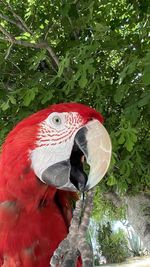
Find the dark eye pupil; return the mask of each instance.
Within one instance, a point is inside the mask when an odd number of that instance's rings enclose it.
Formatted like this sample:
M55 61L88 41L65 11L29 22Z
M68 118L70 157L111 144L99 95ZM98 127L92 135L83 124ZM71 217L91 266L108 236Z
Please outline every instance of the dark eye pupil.
M61 118L56 116L57 117L53 117L53 121L54 123L59 125L60 123L61 125Z

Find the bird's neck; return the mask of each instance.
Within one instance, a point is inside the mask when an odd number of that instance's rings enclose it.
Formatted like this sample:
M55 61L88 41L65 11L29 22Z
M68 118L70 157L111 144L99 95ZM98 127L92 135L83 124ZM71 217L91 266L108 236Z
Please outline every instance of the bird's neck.
M30 166L30 162L27 160L23 160L20 156L20 161L15 159L12 163L9 158L9 164L6 163L6 157L2 156L0 160L0 202L7 201L14 201L18 203L24 208L29 210L32 209L37 208L37 206L41 204L42 206L43 197L44 199L46 195L49 198L53 198L55 194L56 190L55 188L49 188L37 178L32 169Z

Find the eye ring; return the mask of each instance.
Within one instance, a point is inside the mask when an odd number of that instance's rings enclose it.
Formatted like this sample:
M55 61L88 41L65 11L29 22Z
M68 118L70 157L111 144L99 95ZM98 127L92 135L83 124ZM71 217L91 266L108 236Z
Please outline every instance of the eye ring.
M60 117L56 115L52 118L52 122L56 125L61 125L62 121Z

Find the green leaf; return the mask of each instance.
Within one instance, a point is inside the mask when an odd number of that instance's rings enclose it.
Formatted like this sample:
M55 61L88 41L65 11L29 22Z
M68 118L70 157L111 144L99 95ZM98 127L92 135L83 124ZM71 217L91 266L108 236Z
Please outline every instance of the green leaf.
M31 34L27 32L25 32L21 34L20 35L15 37L17 41L18 40L30 40L31 36Z
M138 102L138 107L142 107L150 103L150 92L146 92L145 94L141 96L141 98Z
M57 75L58 77L62 77L61 76L63 73L64 69L69 67L70 62L70 58L69 58L68 54L66 54L66 58L65 56L59 64L59 67Z
M9 101L5 102L1 104L1 108L4 112L5 111L9 108Z
M116 103L120 103L122 100L127 91L128 87L128 85L122 85L118 86L118 87L115 94L114 95L114 100Z
M119 144L124 144L125 140L125 136L124 133L121 133L119 138L118 141Z
M144 70L142 79L144 84L147 85L149 85L150 83L150 64L148 68L147 66Z
M86 72L83 72L81 77L79 81L79 86L82 88L84 88L87 84L88 81L86 77Z
M131 121L132 124L135 124L136 123L140 112L137 106L137 103L134 104L125 108L124 110L125 116L128 121Z
M131 62L128 66L127 70L127 74L131 74L135 71L137 63L138 63L139 59L136 57L134 57L131 61Z
M46 51L47 50L43 49L41 51L36 53L36 55L35 55L28 60L29 64L30 64L29 69L30 70L37 70L38 67L40 63L46 59Z
M51 90L48 91L44 93L46 94L43 93L43 97L41 101L42 104L46 104L45 103L50 101L52 99L53 95L53 91Z
M117 184L117 182L116 178L112 175L110 176L109 177L107 183L107 185L112 186Z
M95 30L98 32L106 32L109 28L109 27L103 24L96 22L95 26Z
M130 152L132 151L134 145L134 141L133 143L132 140L128 138L127 137L125 144L126 149Z
M15 105L16 104L16 100L13 95L8 95L8 99L10 100L11 104Z
M145 85L149 85L150 83L150 74L149 76L150 72L150 51L148 51L143 59L143 63L144 67L143 75L142 79Z
M122 84L123 81L127 74L127 72L128 66L125 66L123 70L120 72L118 80L118 84Z
M40 26L40 29L44 29L44 25L42 23Z
M129 152L130 152L132 151L134 146L137 141L137 135L136 137L137 132L134 128L130 128L129 126L127 133L126 131L126 140L124 145Z
M34 99L38 91L38 88L33 88L31 89L26 91L25 95L24 93L23 105L25 106L29 106L30 104Z

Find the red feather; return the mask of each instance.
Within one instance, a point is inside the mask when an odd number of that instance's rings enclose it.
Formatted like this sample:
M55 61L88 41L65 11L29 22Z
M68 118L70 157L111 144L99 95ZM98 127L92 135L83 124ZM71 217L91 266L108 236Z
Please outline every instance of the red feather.
M49 265L50 258L60 242L62 240L66 237L68 230L68 226L72 216L72 208L71 204L72 200L78 197L73 193L62 191L49 187L41 182L35 175L32 169L30 168L31 164L30 160L28 156L29 151L34 149L36 145L36 138L39 125L51 112L78 112L84 119L86 123L92 116L102 122L103 122L102 116L94 110L81 104L73 103L68 103L64 104L57 104L36 113L21 121L9 134L3 146L0 161L0 266L7 267L18 267L16 266L27 267L33 266L40 267L48 267Z

